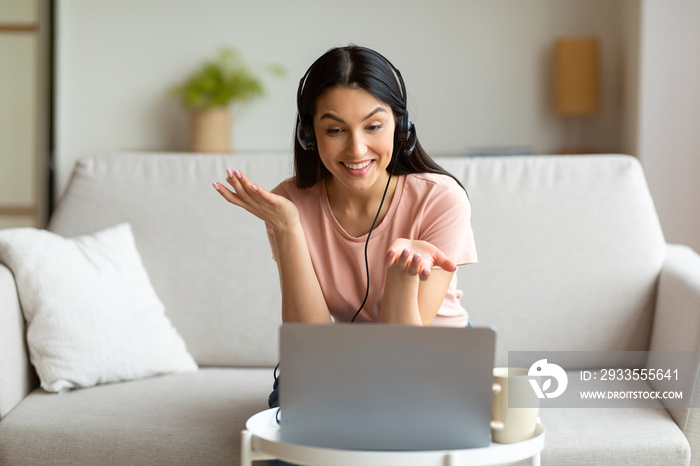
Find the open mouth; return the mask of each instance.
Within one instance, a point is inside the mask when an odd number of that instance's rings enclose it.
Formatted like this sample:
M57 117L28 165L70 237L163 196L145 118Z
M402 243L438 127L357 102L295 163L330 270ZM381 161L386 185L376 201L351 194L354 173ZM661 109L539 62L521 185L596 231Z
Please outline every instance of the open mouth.
M369 166L372 162L372 160L371 160L359 163L349 163L341 162L345 167L354 170L360 170Z

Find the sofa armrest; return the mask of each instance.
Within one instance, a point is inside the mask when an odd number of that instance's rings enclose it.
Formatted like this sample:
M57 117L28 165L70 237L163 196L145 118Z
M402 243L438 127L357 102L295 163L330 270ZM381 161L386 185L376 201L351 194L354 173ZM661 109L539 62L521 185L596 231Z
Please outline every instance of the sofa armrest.
M666 248L666 258L662 268L659 280L650 352L670 351L700 352L700 256L687 246L669 244ZM700 460L700 413L698 409L669 408L670 413L689 441L693 458ZM692 371L687 386L674 388L683 390L683 395L693 407L700 401L700 368L695 364L687 370Z
M37 376L29 361L25 335L25 324L18 296L14 277L9 269L0 263L0 420L6 415L32 390L38 385Z
M687 246L668 244L666 248L666 258L661 271L658 287L654 322L650 350L655 351L700 351L700 256Z

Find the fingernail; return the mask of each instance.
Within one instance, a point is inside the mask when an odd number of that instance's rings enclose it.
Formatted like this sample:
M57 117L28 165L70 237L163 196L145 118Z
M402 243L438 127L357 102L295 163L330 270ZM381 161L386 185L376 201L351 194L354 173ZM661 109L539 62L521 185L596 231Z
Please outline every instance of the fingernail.
M254 191L258 191L258 187L254 184L251 184L250 186Z
M239 179L243 178L242 177L242 175L240 171L238 170L235 171L235 176Z
M229 169L226 170L228 177L232 177L234 176L233 174L233 170Z
M410 253L408 249L404 249L402 252L401 256L405 258L407 258L408 257Z
M212 183L213 187L218 191L220 191L220 188L217 183Z
M393 258L395 256L396 252L395 250L391 249L390 249L387 254L389 258Z
M413 261L416 262L420 262L421 258L421 255L417 253L417 254L414 255Z

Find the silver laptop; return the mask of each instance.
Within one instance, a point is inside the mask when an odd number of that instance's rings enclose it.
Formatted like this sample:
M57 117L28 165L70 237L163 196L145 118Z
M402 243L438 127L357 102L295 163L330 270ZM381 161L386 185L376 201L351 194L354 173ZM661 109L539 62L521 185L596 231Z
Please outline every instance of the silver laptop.
M495 341L495 330L488 328L442 328L395 325L349 324L316 325L312 324L283 324L280 333L280 437L283 442L320 447L344 449L404 451L460 449L489 446L490 429Z

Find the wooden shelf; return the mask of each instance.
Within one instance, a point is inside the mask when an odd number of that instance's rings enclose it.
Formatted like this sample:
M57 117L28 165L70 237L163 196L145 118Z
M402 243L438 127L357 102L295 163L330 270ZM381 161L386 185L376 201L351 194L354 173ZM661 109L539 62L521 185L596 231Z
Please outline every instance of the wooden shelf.
M5 216L33 216L37 214L38 210L36 206L4 206L0 205L0 215Z
M38 24L34 23L0 23L0 33L33 33L38 32L40 28Z

